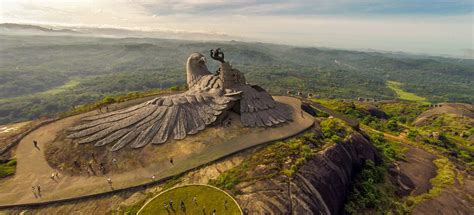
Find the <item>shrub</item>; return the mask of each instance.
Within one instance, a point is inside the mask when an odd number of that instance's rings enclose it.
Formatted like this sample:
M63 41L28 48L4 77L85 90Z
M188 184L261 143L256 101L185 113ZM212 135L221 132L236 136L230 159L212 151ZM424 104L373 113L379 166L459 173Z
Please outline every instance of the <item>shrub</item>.
M347 126L345 125L344 121L341 120L336 118L329 118L327 119L322 121L320 124L323 135L323 137L337 143L337 142L341 142L340 141L351 133L351 129Z
M16 169L16 159L12 159L3 163L0 163L0 178L6 177L14 174Z

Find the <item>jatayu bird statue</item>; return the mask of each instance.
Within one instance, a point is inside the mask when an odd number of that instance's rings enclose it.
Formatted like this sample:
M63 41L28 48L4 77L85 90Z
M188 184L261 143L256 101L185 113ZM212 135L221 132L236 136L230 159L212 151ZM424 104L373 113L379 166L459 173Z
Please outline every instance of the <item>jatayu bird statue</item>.
M229 63L224 60L224 55L220 49L214 49L210 51L212 58L221 62L218 72L210 73L206 65L206 59L201 53L192 53L188 59L186 67L188 91L178 94L158 97L146 102L124 109L83 118L80 124L67 130L69 131L68 137L80 143L91 143L98 147L112 144L111 151L119 150L128 145L132 148L140 148L150 143L159 144L166 142L171 137L178 140L183 139L188 135L195 134L227 116L230 111L238 112L242 125L248 127L270 127L292 120L292 113L288 106L277 102L264 90L259 86L247 84L244 76L240 71L233 69Z

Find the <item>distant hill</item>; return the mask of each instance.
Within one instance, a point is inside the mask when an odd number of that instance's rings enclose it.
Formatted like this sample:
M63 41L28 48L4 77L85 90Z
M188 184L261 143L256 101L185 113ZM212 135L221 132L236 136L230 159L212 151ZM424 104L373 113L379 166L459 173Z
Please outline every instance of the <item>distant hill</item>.
M35 25L22 24L8 23L4 23L0 24L0 33L23 33L30 34L35 32L50 33L56 33L75 34L81 33L70 29L56 29L43 27Z
M158 30L150 31L136 30L121 28L109 28L87 27L81 27L55 26L23 24L9 23L2 23L0 26L0 34L13 35L44 35L55 36L59 35L76 36L110 37L117 38L137 37L140 38L155 38L176 39L199 40L226 40L239 39L236 37L230 37L229 35L216 33L181 31L176 31Z
M473 119L474 119L474 106L470 104L454 103L440 103L435 107L423 113L419 116L417 118L413 124L417 126L424 125L431 123L431 119L436 117L436 116L444 114L448 114L452 115L456 117L467 117Z

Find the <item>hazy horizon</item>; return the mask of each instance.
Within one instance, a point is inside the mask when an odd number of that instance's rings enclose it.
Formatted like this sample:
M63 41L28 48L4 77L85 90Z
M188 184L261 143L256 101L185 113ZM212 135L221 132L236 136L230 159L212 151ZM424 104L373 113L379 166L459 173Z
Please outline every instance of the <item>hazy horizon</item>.
M309 1L305 0L286 2L282 1L230 0L204 0L165 1L137 0L120 1L102 0L96 1L88 0L80 1L76 0L20 1L5 0L0 3L0 22L46 25L125 28L137 30L200 33L223 35L248 41L264 42L300 46L324 47L342 49L371 49L383 51L398 51L410 53L472 58L474 53L473 42L473 2L464 0L456 0L449 2L438 0L419 0L391 2L387 0L365 0L361 1L343 0L330 1L326 0Z

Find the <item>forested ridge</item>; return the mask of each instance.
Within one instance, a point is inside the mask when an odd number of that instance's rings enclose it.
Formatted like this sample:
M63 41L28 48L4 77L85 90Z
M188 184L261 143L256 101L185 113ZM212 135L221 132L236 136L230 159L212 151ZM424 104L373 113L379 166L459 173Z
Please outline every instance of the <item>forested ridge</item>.
M71 109L73 106L98 100L109 95L125 94L129 92L168 87L185 84L185 62L190 53L198 51L207 55L209 49L221 46L232 65L244 73L248 81L262 86L274 94L283 93L289 89L306 93L311 92L319 97L342 98L354 99L360 97L383 99L393 99L397 96L387 85L387 81L399 82L404 90L426 98L432 102L448 101L453 102L474 102L474 60L458 59L390 53L365 52L315 48L306 48L259 43L227 42L209 42L140 38L127 38L123 39L57 36L12 36L0 35L0 124L30 119L45 115L51 115ZM217 63L209 59L209 69L214 72L217 68Z

